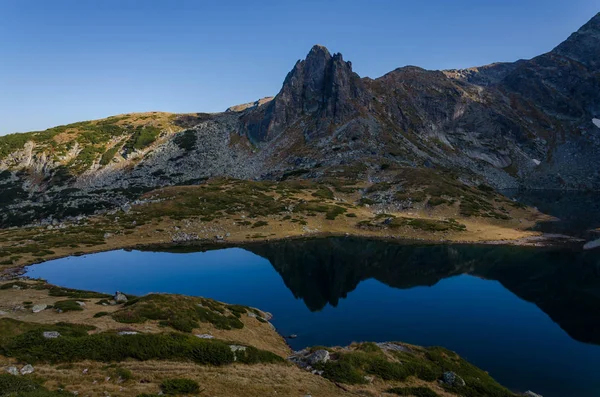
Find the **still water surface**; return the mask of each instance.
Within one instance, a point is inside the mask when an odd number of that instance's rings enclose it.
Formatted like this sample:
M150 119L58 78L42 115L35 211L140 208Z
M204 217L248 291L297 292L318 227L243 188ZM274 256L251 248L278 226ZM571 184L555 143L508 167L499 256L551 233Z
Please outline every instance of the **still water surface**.
M298 338L288 341L295 350L312 345L345 345L355 341L378 341L397 340L425 346L440 345L451 349L491 373L498 381L516 391L533 390L547 397L590 397L600 394L600 252L554 249L452 245L410 245L350 238L330 238L277 242L199 252L169 252L115 251L51 261L30 267L27 276L43 278L60 286L112 293L117 290L139 295L155 291L203 296L227 302L254 306L274 314L273 323L282 335L298 334Z

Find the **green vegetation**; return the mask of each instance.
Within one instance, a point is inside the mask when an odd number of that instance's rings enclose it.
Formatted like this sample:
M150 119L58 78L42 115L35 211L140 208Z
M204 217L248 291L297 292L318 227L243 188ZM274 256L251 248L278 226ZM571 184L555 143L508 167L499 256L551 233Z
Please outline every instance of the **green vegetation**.
M173 140L175 144L179 145L179 148L185 150L186 152L194 150L196 146L196 136L194 130L187 130L180 133L175 136Z
M54 305L54 309L64 312L73 311L81 311L84 309L74 300L65 300L61 301L57 301Z
M268 222L264 221L256 221L252 226L252 228L256 228L266 226L268 225Z
M117 377L124 381L127 381L133 379L133 375L131 371L129 369L121 367L116 367L115 369L110 372L112 373L114 377Z
M198 393L200 390L199 384L195 381L188 379L183 378L181 379L168 379L163 381L160 386L164 394L169 395L191 394Z
M330 199L330 200L334 199L334 195L332 191L328 187L324 186L320 186L317 190L316 192L312 193L313 198L314 197L326 199Z
M100 164L104 166L105 165L109 164L112 160L117 152L119 151L120 147L118 144L117 145L107 150L102 156L100 162Z
M151 145L157 139L160 134L161 130L159 128L152 126L138 126L124 146L128 151L137 150L141 150Z
M64 391L50 391L41 385L41 380L30 376L15 376L8 374L0 374L0 397L68 397L74 394Z
M100 318L106 316L110 314L109 312L101 311L102 312L98 312L92 317L96 318Z
M235 356L226 342L213 339L209 340L179 333L121 335L111 332L106 332L89 335L83 326L67 324L46 325L20 322L15 320L0 319L0 354L30 363L67 363L85 360L108 362L120 362L127 359L148 360L155 359L162 360L175 359L192 361L199 364L222 365L238 362L247 364L283 362L282 358L270 352L264 351L248 346L245 351L238 351ZM60 338L50 339L43 338L42 333L49 330L61 332Z
M418 230L430 232L459 231L466 231L466 226L457 222L455 219L441 220L401 217L397 217L387 214L379 214L379 215L369 220L365 220L358 222L357 227L378 229L385 228L392 228L409 227Z
M114 320L124 323L141 323L151 320L158 320L162 326L169 326L181 332L190 332L195 328L199 327L199 322L210 323L220 329L240 329L245 326L240 320L240 310L238 306L232 306L223 304L210 299L175 295L167 295L151 294L141 298L130 300L125 306L112 315Z
M397 388L392 388L386 391L389 393L395 394L401 396L428 397L439 397L439 394L438 394L429 388L425 387L395 387Z
M403 381L410 377L414 377L429 382L441 379L444 372L453 371L465 381L466 386L444 386L447 390L466 397L514 397L512 393L500 385L484 371L476 367L459 357L456 353L440 347L424 348L411 348L410 352L396 351L390 351L384 352L371 344L360 344L353 350L349 352L338 351L334 355L335 359L315 366L324 371L323 376L333 381L350 384L361 384L366 382L363 376L368 375L376 376L386 381ZM429 397L436 395L429 391L419 390L422 388L411 388L407 389L394 389L390 392L400 395L412 395Z

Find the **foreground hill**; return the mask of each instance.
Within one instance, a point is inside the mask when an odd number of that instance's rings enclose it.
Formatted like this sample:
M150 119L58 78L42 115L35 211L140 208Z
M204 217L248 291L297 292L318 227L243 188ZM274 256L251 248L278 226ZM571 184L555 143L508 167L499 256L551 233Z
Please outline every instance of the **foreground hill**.
M103 294L62 288L35 281L14 281L0 284L0 366L6 370L0 376L0 397L57 397L79 395L98 396L117 395L126 397L168 395L262 396L267 395L300 396L426 396L512 397L516 395L500 385L488 374L447 349L436 347L425 348L401 343L356 343L346 347L314 347L293 353L268 321L271 315L254 308L222 303L209 299L177 295L151 294L141 297Z
M352 71L352 64L321 46L314 46L305 59L295 63L277 96L230 108L224 113L175 115L163 113L131 114L52 128L45 131L0 137L0 203L2 207L1 226L15 226L90 214L122 206L150 190L168 185L194 185L214 176L278 181L297 177L324 183L377 183L381 195L372 201L377 204L410 208L413 202L437 196L428 194L426 183L432 181L460 189L481 186L501 188L600 189L600 76L599 72L600 18L600 13L548 54L509 64L495 64L466 70L430 71L411 66L397 69L377 79L362 78ZM441 194L441 206L461 199L454 194Z

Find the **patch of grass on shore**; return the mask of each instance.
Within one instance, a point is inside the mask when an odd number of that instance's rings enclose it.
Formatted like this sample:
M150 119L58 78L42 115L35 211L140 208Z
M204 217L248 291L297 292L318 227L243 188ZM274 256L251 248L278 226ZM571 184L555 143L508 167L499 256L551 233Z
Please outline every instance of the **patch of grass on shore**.
M199 328L199 322L210 323L220 329L240 329L245 326L239 319L240 308L223 304L216 301L204 298L197 298L179 295L151 294L140 298L131 300L124 307L113 314L113 320L124 323L142 323L148 320L158 320L162 325L169 326L179 331L190 332L195 328Z
M189 360L199 364L216 365L224 365L236 362L248 364L284 362L282 358L273 353L248 346L245 351L238 351L235 356L226 342L214 339L208 340L180 333L141 334L121 336L113 332L105 332L90 335L79 326L66 324L54 326L20 322L13 319L10 323L3 318L0 322L0 354L30 363L67 363L85 360L108 362L120 362L128 359L147 360ZM60 332L61 336L53 339L43 338L43 331L54 330Z
M404 381L411 376L428 382L440 379L445 371L452 371L465 380L466 386L456 387L443 386L449 391L468 397L514 397L513 393L503 387L484 371L474 366L451 351L440 347L422 348L414 348L413 352L395 351L389 351L385 353L379 348L374 348L372 344L359 344L354 346L354 350L347 352L339 351L333 354L333 359L324 364L318 364L314 367L324 370L323 376L333 381L350 384L361 384L366 383L364 376L369 375L378 377L386 381ZM389 392L401 395L413 395L429 397L435 396L428 391L420 390L413 390L395 389Z

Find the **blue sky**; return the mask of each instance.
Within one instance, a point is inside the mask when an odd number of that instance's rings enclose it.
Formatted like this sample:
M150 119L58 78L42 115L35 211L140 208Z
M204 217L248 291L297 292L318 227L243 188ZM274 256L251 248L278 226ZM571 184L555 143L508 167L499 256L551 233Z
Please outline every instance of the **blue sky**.
M457 68L531 57L550 50L600 10L597 0L428 0L416 1L386 0L355 1L349 0L186 1L70 0L0 0L0 134L41 129L72 122L137 111L212 112L277 93L285 76L297 60L305 56L313 44L323 44L333 52L341 52L361 76L377 77L398 67L410 64L432 69Z

